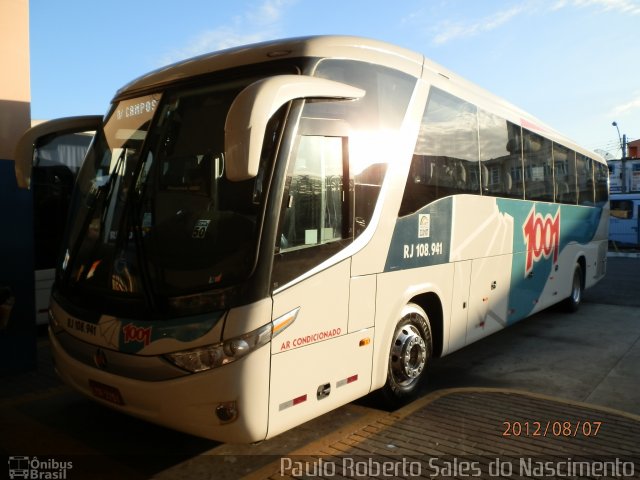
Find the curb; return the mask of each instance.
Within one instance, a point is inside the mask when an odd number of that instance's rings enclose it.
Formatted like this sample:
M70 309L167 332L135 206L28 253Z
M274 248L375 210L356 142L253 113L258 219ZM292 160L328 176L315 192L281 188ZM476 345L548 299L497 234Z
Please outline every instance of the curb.
M640 252L608 252L607 255L608 258L640 258Z

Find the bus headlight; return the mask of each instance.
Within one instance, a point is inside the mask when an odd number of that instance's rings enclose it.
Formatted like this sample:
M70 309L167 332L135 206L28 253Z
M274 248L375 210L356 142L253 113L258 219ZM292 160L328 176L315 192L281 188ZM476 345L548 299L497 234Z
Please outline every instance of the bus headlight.
M270 323L249 333L236 337L230 339L220 343L188 350L166 354L165 358L177 366L192 373L200 372L228 364L241 358L270 341L272 332L272 324Z

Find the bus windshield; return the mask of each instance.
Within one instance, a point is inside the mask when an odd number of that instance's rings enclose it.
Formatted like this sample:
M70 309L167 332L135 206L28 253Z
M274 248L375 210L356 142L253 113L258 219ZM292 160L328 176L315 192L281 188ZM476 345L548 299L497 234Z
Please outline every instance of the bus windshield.
M104 304L113 307L119 300L134 303L163 310L170 309L177 298L189 297L191 305L198 304L201 308L190 309L181 304L179 311L208 310L227 307L231 290L248 277L254 264L259 227L259 216L263 206L262 182L267 164L264 158L257 178L240 182L230 182L225 178L224 125L228 110L237 93L256 78L251 78L198 88L182 89L120 101L112 110L102 130L97 136L80 173L73 205L75 223L71 226L58 281L62 291L89 302L91 297L104 299ZM269 126L275 133L278 128L274 119ZM201 298L206 290L208 301Z

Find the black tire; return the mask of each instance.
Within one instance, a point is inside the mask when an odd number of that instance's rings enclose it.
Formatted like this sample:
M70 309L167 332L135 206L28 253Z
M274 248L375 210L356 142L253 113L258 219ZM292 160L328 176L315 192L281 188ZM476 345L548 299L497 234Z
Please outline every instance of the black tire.
M583 270L580 263L576 263L572 278L570 295L564 301L563 306L567 312L576 312L579 308L582 302L584 287L584 281Z
M401 406L414 398L419 393L420 389L426 378L426 370L431 358L433 349L430 323L427 315L421 307L410 302L402 309L401 318L396 327L389 350L388 370L386 383L382 390L383 399L387 405L393 408Z

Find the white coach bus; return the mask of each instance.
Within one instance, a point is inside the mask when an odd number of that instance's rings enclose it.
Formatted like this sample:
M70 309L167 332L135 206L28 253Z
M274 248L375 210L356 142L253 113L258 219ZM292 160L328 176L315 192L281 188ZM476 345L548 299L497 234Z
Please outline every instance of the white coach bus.
M401 403L417 393L432 357L443 356L559 301L576 310L584 290L605 275L608 220L608 168L601 158L569 141L533 117L411 51L368 39L328 36L263 43L204 55L146 74L118 91L102 123L82 126L97 133L79 173L50 305L50 335L56 367L63 380L84 394L125 413L192 434L228 442L253 442L271 437L377 389ZM28 183L27 159L17 166L22 185Z

